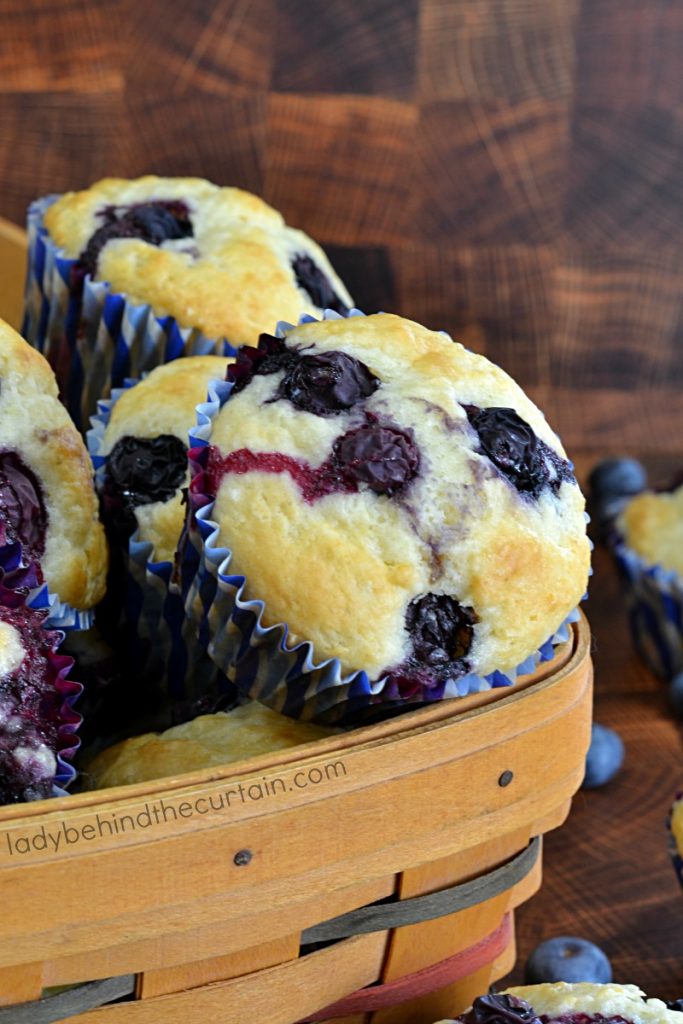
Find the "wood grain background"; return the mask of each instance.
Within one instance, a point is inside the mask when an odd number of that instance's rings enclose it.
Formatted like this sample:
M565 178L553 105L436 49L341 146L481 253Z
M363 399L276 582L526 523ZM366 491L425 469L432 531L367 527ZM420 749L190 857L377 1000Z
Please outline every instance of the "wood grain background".
M164 3L127 0L0 0L0 213L21 223L28 200L41 193L82 187L104 174L196 174L255 190L327 246L361 308L396 310L451 334L501 363L537 398L570 447L679 451L683 412L683 296L683 5L674 0L264 0L168 0Z

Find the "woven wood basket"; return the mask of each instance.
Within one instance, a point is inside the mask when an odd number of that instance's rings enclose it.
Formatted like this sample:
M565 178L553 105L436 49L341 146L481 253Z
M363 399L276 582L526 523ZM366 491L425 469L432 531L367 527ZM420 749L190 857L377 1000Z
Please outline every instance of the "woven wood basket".
M588 625L583 617L554 659L513 687L444 702L383 723L249 761L143 784L0 809L0 1024L42 1024L64 1020L80 1024L284 1024L425 1024L457 1013L514 965L513 912L541 883L541 834L561 824L582 778L590 731L592 675ZM0 261L6 281L16 281L0 299L0 314L17 324L23 264L23 234L0 226Z

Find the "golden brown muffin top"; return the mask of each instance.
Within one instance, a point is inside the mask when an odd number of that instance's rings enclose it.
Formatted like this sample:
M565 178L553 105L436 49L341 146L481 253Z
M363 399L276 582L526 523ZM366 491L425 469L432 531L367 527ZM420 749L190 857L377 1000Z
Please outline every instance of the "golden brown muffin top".
M683 485L674 491L658 493L646 491L636 496L628 502L619 519L619 528L627 544L650 565L661 565L665 570L674 571L683 576Z
M355 491L333 490L309 501L291 471L228 472L219 482L213 515L221 530L215 545L232 548L230 572L246 575L245 598L265 601L264 624L288 623L291 640L312 640L317 659L339 657L345 672L364 668L372 677L404 664L412 658L411 609L425 610L423 600L451 598L476 617L465 667L481 675L515 668L552 635L585 592L589 562L582 495L569 471L560 442L532 402L504 371L443 335L396 316L387 314L304 324L286 333L284 359L294 358L294 368L254 375L242 390L236 389L214 420L210 442L223 458L244 448L253 453L275 453L307 467L306 472L325 473L343 439L372 422L411 437L420 467L397 493L378 493L363 482ZM521 493L489 459L468 417L471 409L515 409L538 452L543 451L543 473L561 465L567 479L541 488L536 496ZM356 404L327 415L308 411L305 400L290 400L297 374L328 353L362 365L378 383Z
M256 196L237 188L220 187L201 179L146 176L135 180L106 178L83 191L66 193L47 209L44 222L55 243L72 259L81 255L95 232L105 224L109 210L121 211L140 204L181 202L187 209L193 235L164 241L158 246L134 237L112 238L100 251L95 279L109 282L114 291L126 294L134 303L151 304L157 316L172 315L182 327L197 328L210 338L227 338L232 344L255 343L260 332L273 330L278 319L297 321L300 314L320 312L314 298L298 284L292 264L296 256L309 257L328 281L333 293L349 308L353 302L320 247L304 233L286 225L281 215Z
M40 560L48 587L63 601L80 610L92 608L105 594L108 553L103 529L98 517L98 504L93 485L92 465L81 437L57 397L58 391L54 375L46 360L5 323L0 320L0 448L4 452L15 452L38 482L47 515L44 552Z

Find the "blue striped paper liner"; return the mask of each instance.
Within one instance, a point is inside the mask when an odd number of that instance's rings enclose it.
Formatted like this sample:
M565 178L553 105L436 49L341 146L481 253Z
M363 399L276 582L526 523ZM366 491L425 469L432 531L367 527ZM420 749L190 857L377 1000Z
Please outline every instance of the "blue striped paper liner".
M124 616L129 629L126 635L131 644L130 659L143 675L151 660L159 675L158 680L166 691L171 702L182 702L191 707L208 699L216 701L229 691L229 685L220 668L213 663L197 640L194 626L186 619L182 598L169 588L174 568L173 562L155 560L153 544L144 539L138 528L129 540L126 561L127 574ZM121 388L114 389L110 399L99 399L97 414L91 417L91 428L85 436L95 471L96 487L100 492L104 484L107 456L101 454L105 431L113 409L121 395L138 383L136 379L126 378ZM167 725L177 724L173 718Z
M622 538L617 538L611 545L624 587L629 617L629 623L634 644L640 656L655 674L664 679L670 679L683 669L683 580L676 572L667 570L659 565L650 565L624 542Z
M77 260L66 256L51 240L44 225L44 213L60 196L50 195L34 201L28 211L28 265L22 335L48 359L57 377L62 399L79 429L86 430L90 416L96 412L98 399L109 396L111 390L122 386L126 377L139 377L156 366L183 356L211 354L232 355L235 350L226 339L209 339L196 328L182 328L172 316L155 316L149 304L134 304L121 294L113 292L107 282L95 282L86 276L81 296L71 288L72 272Z
M181 587L188 616L195 624L200 639L217 665L234 681L242 693L294 718L309 719L327 724L350 724L366 712L377 711L380 704L385 711L431 701L428 692L417 698L399 700L389 697L389 676L372 681L364 670L344 675L340 661L335 658L318 661L311 641L290 644L287 624L264 625L265 602L244 597L246 576L230 573L231 550L219 544L220 527L212 518L214 502L190 491L192 513L188 518L187 536L181 550ZM554 647L569 640L570 625L580 617L575 608L546 642L513 670L495 671L484 676L473 673L448 681L431 699L455 698L497 687L509 686L555 656ZM209 446L214 418L228 399L233 386L228 381L212 381L207 402L197 406L197 425L190 435L192 469L201 471L201 451ZM280 322L275 333L283 337L293 325ZM338 319L340 314L327 310L324 319ZM306 315L299 322L314 322L317 318ZM349 316L362 316L362 312L353 309Z

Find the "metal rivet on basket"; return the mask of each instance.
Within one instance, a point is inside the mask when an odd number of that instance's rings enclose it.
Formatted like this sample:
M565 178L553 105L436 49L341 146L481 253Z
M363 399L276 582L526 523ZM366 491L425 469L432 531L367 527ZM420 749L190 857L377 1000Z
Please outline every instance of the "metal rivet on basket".
M499 786L504 788L508 786L512 781L514 777L513 771L509 770L505 770L499 777L498 782Z
M241 849L234 856L233 861L236 866L245 866L249 864L253 856L252 851L248 849Z

